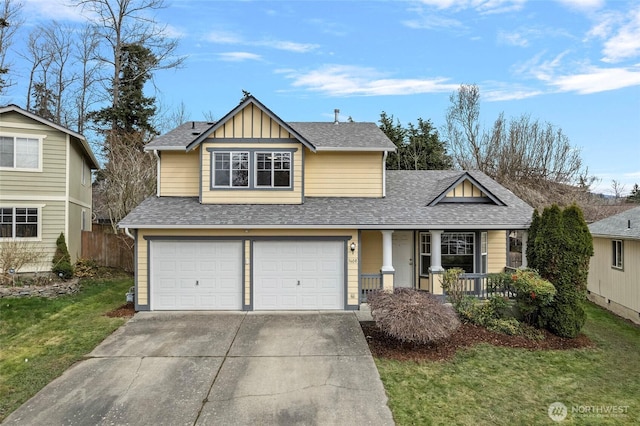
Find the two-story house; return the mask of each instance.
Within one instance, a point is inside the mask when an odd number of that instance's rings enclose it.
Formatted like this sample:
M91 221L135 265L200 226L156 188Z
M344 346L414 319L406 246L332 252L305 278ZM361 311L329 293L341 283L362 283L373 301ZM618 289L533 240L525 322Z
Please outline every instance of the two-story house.
M81 251L81 230L91 230L92 205L91 170L98 169L98 163L86 139L81 135L14 105L0 107L0 246L9 240L29 242L28 246L42 251L41 262L25 266L20 272L42 272L51 270L51 261L56 248L56 240L60 233L64 233L72 261L75 262Z
M136 240L136 310L358 310L365 288L414 287L442 294L438 275L443 269L456 266L477 274L503 270L507 263L508 232L529 229L532 208L482 173L458 171L385 171L386 156L396 148L375 123L309 122L285 122L252 96L247 98L217 122L188 122L149 143L145 149L154 152L158 159L158 194L144 201L118 224Z

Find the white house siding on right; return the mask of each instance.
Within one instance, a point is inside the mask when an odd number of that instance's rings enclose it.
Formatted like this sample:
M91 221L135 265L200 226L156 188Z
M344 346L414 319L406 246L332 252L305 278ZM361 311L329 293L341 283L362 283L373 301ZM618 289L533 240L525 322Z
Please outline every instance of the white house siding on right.
M589 299L594 302L617 314L634 322L640 324L640 240L623 239L623 269L617 269L612 266L612 241L619 238L593 237L594 255L591 259L589 270L588 283Z

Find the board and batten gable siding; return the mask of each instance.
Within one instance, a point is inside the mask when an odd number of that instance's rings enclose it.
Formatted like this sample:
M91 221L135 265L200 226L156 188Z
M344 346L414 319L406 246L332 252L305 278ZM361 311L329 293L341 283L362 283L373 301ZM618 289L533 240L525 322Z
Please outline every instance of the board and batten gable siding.
M281 239L290 240L298 238L302 240L311 237L327 237L348 238L347 247L353 242L358 244L358 231L354 229L252 229L247 232L243 230L225 229L141 229L137 231L136 248L136 296L138 305L149 305L148 280L148 267L149 237L168 237L187 240L191 238L204 238L209 237L222 240L226 238L244 240L245 263L243 268L244 290L245 297L243 301L246 305L250 305L252 277L251 256L251 244L252 238L258 238L273 237L274 240ZM357 251L354 255L347 249L347 275L345 279L347 283L347 304L351 306L359 305L358 287L358 264Z
M635 322L640 324L640 240L623 239L623 269L612 268L612 241L621 238L593 236L594 254L590 260L587 289L590 293L590 299L610 310Z
M486 195L478 188L469 181L465 179L446 195L447 198L456 197L456 198L461 197L485 197Z
M379 152L333 152L321 151L314 153L305 148L305 196L330 197L383 197L383 173L382 168L383 154Z
M160 154L160 196L199 196L200 168L200 149L199 147L189 152L175 151L162 151Z
M302 204L303 160L303 145L293 138L290 142L281 143L260 142L259 138L252 142L246 142L246 138L236 143L226 141L217 143L215 139L209 139L201 145L202 153L202 190L201 201L204 205L208 203L225 204ZM293 169L292 174L292 188L284 189L276 189L268 188L262 189L228 188L219 188L211 189L211 159L212 155L209 149L224 151L226 149L239 150L246 149L253 156L253 150L282 151L295 150L292 154ZM249 178L253 180L254 176L251 172Z
M50 127L15 112L8 112L3 115L0 124L0 134L46 136L42 141L42 172L4 170L0 170L0 195L7 198L12 195L27 196L33 194L46 194L50 196L66 196L66 155L67 135Z
M228 138L239 139L253 138L272 139L293 139L295 137L282 127L267 114L259 108L253 104L249 104L235 115L228 120L209 137L212 138L220 138L224 139Z

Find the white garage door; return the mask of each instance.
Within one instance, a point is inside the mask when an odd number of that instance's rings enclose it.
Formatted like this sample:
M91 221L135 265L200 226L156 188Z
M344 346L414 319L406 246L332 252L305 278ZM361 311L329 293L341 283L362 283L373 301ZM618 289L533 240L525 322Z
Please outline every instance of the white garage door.
M254 245L254 310L325 310L344 309L344 246L343 242L327 241L256 241Z
M226 241L151 241L151 310L242 310L242 243Z

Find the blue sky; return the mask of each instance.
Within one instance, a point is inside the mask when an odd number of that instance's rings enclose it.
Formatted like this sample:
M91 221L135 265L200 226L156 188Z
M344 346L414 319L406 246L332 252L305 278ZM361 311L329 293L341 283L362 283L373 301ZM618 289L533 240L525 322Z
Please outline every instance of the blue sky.
M154 78L157 98L166 110L183 102L192 120L204 119L205 112L219 118L236 105L245 89L250 92L286 121L332 121L334 108L341 109L341 118L377 122L383 110L406 124L429 118L438 129L443 125L450 94L463 83L477 84L481 91L481 121L488 129L501 111L509 118L524 114L560 126L580 152L591 174L601 179L595 189L611 193L611 179L617 179L629 191L634 183L640 183L640 1L569 0L547 1L507 0L341 1L225 1L167 0L167 8L158 12L155 19L166 24L169 33L180 40L179 54L187 56L183 69L157 72ZM76 9L64 7L65 0L23 0L30 25L50 19L77 24L84 19ZM20 104L23 89L18 84L10 92ZM14 51L24 47L26 35L14 42Z

